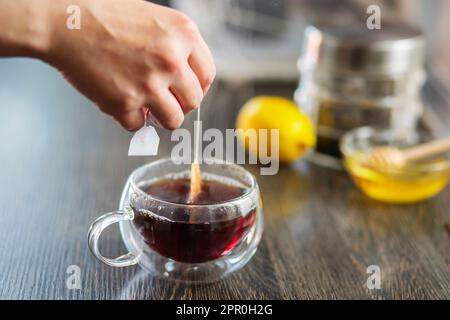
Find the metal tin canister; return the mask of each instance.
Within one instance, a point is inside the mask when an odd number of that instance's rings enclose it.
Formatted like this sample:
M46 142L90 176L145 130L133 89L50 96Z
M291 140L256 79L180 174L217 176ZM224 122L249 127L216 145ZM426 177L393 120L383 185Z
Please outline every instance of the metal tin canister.
M298 61L298 68L300 72L300 82L295 94L295 100L312 119L317 131L317 146L308 159L325 166L337 168L341 166L340 154L338 146L340 138L348 131L361 126L370 126L403 130L415 130L423 109L420 97L420 92L426 77L424 66L424 40L421 32L411 26L397 25L384 26L379 30L370 30L360 26L328 26L310 26L305 29L301 56Z

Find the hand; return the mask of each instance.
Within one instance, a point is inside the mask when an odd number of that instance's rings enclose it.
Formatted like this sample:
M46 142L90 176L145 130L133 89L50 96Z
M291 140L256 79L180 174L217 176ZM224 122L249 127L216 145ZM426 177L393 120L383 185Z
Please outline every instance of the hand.
M215 76L215 67L212 56L194 23L185 15L175 10L139 0L68 0L59 0L55 6L55 1L49 1L54 5L50 19L54 22L47 49L41 58L59 69L70 82L82 93L98 105L102 111L114 117L126 130L135 131L144 125L144 115L148 107L151 115L165 128L172 130L178 128L184 120L184 115L200 105ZM66 7L71 4L79 5L81 9L81 30L70 30L66 28Z

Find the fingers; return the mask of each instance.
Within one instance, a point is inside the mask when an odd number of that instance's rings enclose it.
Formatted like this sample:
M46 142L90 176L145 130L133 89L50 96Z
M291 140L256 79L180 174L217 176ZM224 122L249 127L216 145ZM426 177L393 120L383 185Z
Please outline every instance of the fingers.
M129 131L136 131L145 125L145 114L142 107L141 109L140 109L137 109L133 110L123 113L117 114L113 114L113 117L120 123L122 127Z
M151 96L147 104L151 111L151 113L164 128L170 130L174 130L180 127L184 119L183 111L179 103L175 97L169 89L162 89Z
M201 86L203 90L203 94L205 95L209 89L215 77L216 73L216 69L214 61L211 53L209 49L204 40L200 38L197 45L193 49L188 61L193 71L196 75Z
M170 61L168 67L160 61L161 55L149 56L156 61L151 61L153 67L148 70L143 70L144 81L138 82L139 86L135 86L130 99L121 99L120 97L116 100L124 102L123 106L113 102L113 107L104 108L105 112L112 114L117 121L126 129L130 131L136 131L145 125L145 112L149 110L148 119L169 130L174 130L180 127L184 119L185 114L200 106L201 101L213 82L216 72L215 65L210 51L200 35L196 35L195 45L189 44L184 52L191 54L181 55L168 55L165 62ZM169 53L170 51L164 51L164 55ZM121 94L126 96L127 90Z
M179 103L182 109L185 114L191 111L199 106L203 98L203 90L198 79L196 75L187 64L181 76L177 77L171 85L170 90L173 94Z
M169 89L165 88L153 93L148 99L144 107L128 110L122 107L114 108L115 112L110 112L111 108L104 108L100 107L100 109L109 114L125 129L129 131L137 131L145 125L145 120L146 116L154 124L169 130L174 130L180 127L184 119L184 113L177 99Z

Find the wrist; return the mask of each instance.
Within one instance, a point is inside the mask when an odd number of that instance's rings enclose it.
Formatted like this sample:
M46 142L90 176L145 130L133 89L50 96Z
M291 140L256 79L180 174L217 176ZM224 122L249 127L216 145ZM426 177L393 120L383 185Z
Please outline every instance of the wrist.
M65 30L65 21L66 9L64 0L40 0L36 1L34 0L30 2L38 3L32 5L35 9L32 17L28 23L29 24L28 28L33 29L32 37L28 37L25 45L28 52L29 56L37 58L47 62L51 59L55 45L56 40L61 30Z
M18 0L16 1L4 1L0 2L0 21L2 21L2 28L0 31L0 56L25 56L38 57L46 51L50 36L50 27L51 21L48 16L50 5L49 0L40 0L28 1Z
M38 0L46 2L48 6L43 15L48 22L43 33L43 36L37 47L34 51L38 58L52 65L57 66L61 61L61 54L71 53L70 51L71 45L76 37L75 34L80 34L80 30L76 29L71 29L68 24L69 22L69 16L73 14L72 11L68 11L68 7L75 5L80 8L81 20L84 14L86 7L86 1L82 0Z

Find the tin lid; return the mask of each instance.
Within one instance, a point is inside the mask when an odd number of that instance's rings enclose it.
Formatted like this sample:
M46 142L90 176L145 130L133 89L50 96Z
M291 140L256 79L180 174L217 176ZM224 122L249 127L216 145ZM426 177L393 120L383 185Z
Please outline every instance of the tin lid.
M321 26L310 26L305 29L302 50L302 55L299 61L300 68L304 63L313 63L322 71L327 71L339 73L367 73L385 75L404 73L423 66L425 45L422 33L414 27L405 25L383 25L381 29L370 30L364 26L346 25L323 25Z

